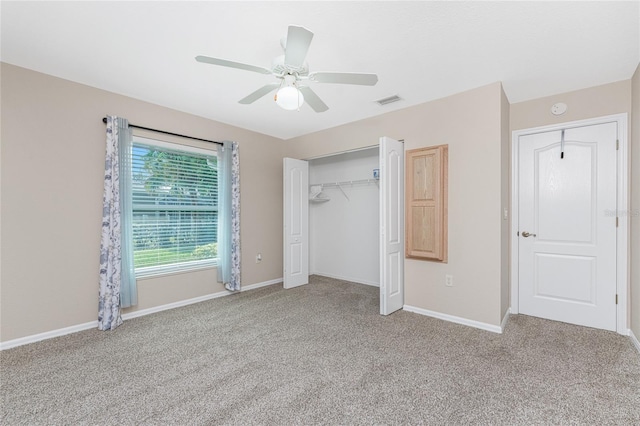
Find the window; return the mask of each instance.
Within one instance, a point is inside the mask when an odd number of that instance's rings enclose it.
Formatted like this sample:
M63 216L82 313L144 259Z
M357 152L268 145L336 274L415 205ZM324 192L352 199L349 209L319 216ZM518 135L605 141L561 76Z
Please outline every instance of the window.
M136 277L196 268L215 266L217 254L218 189L217 182L217 157L215 152L191 147L134 137L131 157L132 179L132 239Z

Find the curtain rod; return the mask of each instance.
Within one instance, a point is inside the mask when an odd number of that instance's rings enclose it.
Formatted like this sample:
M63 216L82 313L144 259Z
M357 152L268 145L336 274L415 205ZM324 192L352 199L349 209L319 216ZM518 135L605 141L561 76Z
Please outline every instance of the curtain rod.
M151 128L130 124L129 123L129 127L137 128L138 129L151 131L164 134L195 140L222 145L224 144L221 142L210 140L189 136L184 135L180 134ZM101 120L105 125L107 122L107 118L105 117Z

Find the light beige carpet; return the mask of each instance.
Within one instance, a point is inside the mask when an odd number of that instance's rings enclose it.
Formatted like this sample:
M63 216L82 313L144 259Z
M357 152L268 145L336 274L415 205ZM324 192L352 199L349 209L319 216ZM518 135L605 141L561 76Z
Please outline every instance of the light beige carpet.
M378 314L378 288L312 276L312 284L287 291L276 285L131 320L114 332L86 331L5 351L0 354L2 406L0 424L270 424L470 424L539 425L543 424L640 425L640 355L627 338L613 333L523 316L512 316L503 335L496 334L401 311L386 318Z

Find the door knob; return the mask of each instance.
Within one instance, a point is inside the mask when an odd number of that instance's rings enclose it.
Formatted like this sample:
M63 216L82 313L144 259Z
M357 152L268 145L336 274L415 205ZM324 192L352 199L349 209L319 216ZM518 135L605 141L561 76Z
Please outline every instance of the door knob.
M526 231L523 231L522 234L522 236L526 238L530 236L535 237L536 237L536 234L530 233Z

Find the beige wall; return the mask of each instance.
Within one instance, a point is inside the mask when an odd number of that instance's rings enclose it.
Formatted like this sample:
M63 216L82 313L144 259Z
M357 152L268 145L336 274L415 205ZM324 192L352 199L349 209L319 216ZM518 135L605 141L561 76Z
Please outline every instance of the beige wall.
M101 120L107 114L127 117L131 123L214 140L234 140L239 143L241 164L241 207L242 285L249 285L282 277L282 142L278 139L6 64L1 65L2 108L1 209L2 226L1 315L0 340L5 341L96 320L105 128ZM140 280L138 310L222 291L222 287L215 282L215 268L204 271ZM262 252L263 262L256 265L253 259L257 251Z
M449 148L449 262L445 264L409 259L405 260L405 304L498 326L501 320L501 223L501 187L504 174L501 151L501 120L509 120L500 113L503 102L500 82L424 104L407 108L290 140L286 142L286 155L296 158L305 158L377 144L381 135L405 140L405 150L447 143ZM445 287L445 274L453 275L454 287Z
M510 208L511 148L510 125L510 106L507 97L501 87L500 108L501 113L500 122L501 160L501 189L502 213L507 212L507 218L502 217L501 228L501 273L501 317L505 316L510 306L510 220L511 216L509 213Z
M631 255L630 259L631 273L631 329L636 337L640 339L640 64L634 74L632 80L632 112L630 121L632 126L630 142L631 166L631 183L630 187L631 195L631 213L630 217L631 227Z
M0 101L0 340L1 342L1 330L2 308L2 291L1 293L2 285L2 222L2 190L1 192L2 184L2 166L1 168L2 160L2 106ZM2 81L2 68L0 65L0 82ZM2 99L2 86L0 83L0 100Z
M510 113L511 131L561 123L615 114L631 112L631 79L612 83L523 102L512 104ZM552 105L561 101L568 105L567 112L560 116L553 116L550 111ZM632 165L632 172L636 178L632 178L630 182L631 190L634 190L634 182L638 182L638 167L636 162L636 166ZM630 305L630 313L635 310L637 316L638 308ZM629 116L629 130L634 120ZM631 236L630 240L638 239L638 234ZM633 258L630 258L630 263L633 264Z
M631 80L622 81L546 97L518 103L511 104L510 117L511 131L598 117L620 113L626 113L630 112L631 92ZM559 116L553 115L550 110L553 104L562 102L568 105L567 113Z

